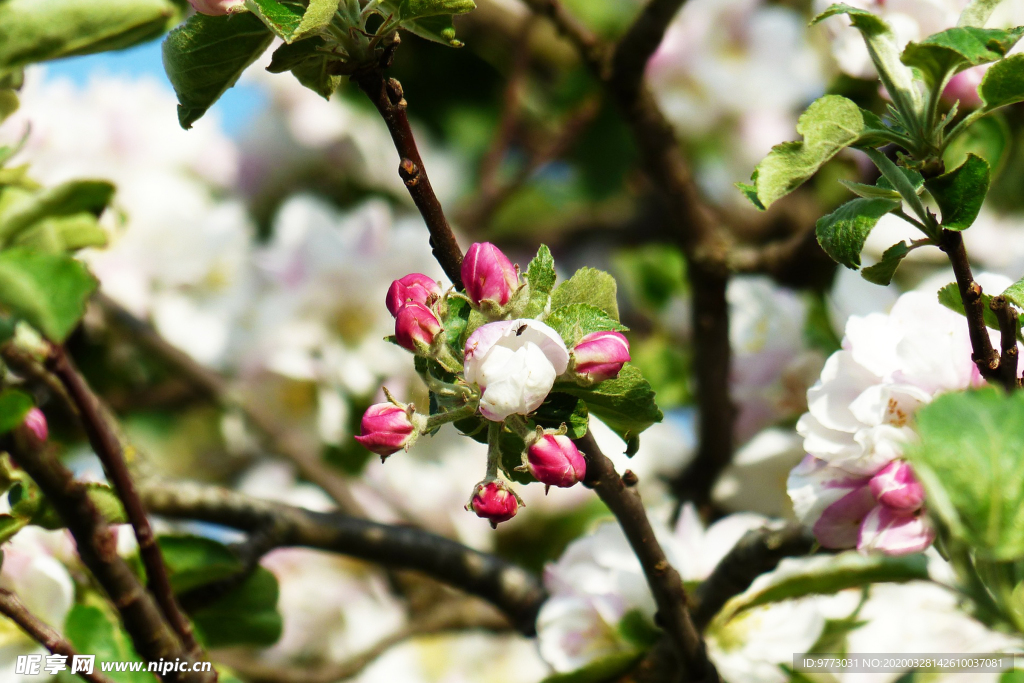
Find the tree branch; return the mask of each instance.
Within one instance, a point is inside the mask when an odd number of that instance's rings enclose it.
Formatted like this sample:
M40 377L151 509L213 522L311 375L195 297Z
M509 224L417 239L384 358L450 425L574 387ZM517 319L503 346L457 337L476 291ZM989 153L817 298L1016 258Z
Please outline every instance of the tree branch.
M1017 375L1018 365L1018 357L1017 336L1019 325L1017 315L1005 297L999 295L991 298L990 307L995 314L999 322L1000 334L1000 349L999 374L1001 383L1008 392L1014 391L1020 386Z
M174 596L160 549L129 471L121 441L100 402L61 345L51 345L46 363L51 371L61 382L78 411L84 430L93 449L99 458L110 481L122 502L135 534L151 591L164 615L192 657L197 660L204 658L202 650L195 638L191 623L181 610Z
M120 615L124 627L140 656L149 662L179 659L196 661L181 645L157 603L141 584L128 564L117 554L115 536L89 496L85 484L74 479L70 471L59 462L52 450L46 448L22 425L14 431L10 442L12 458L34 481L50 502L75 539L79 556L105 591ZM207 683L217 678L214 672L171 672L165 675L166 680L184 683Z
M638 17L619 41L613 54L609 81L615 89L622 93L641 88L647 63L660 44L670 23L686 0L650 0L641 11Z
M806 555L811 552L816 542L810 530L799 523L790 523L780 529L761 529L747 532L719 563L708 578L703 581L694 592L696 606L693 611L693 618L698 628L703 631L729 599L745 591L757 576L773 570L783 558Z
M382 66L353 74L351 78L375 105L387 126L400 157L399 173L428 228L434 256L448 277L457 289L463 289L461 274L462 254L442 207L431 186L423 161L420 156L406 112L407 103L400 83L392 78L384 80L383 70L388 65L386 60Z
M498 615L481 609L475 600L462 599L441 604L423 614L414 616L406 626L387 636L365 650L344 661L311 668L302 668L294 665L280 666L263 664L247 656L221 652L216 658L241 673L250 683L332 683L355 677L374 661L393 647L407 640L421 636L469 630L485 630L499 632L508 629L509 624Z
M656 620L671 640L680 667L692 681L718 681L718 674L708 658L704 642L692 619L687 604L687 596L680 575L670 564L654 533L639 495L635 488L628 486L616 472L612 463L601 451L590 431L576 443L586 457L587 467L584 484L594 490L615 516L641 565L657 606Z
M187 354L170 344L147 323L139 319L110 298L100 294L95 298L110 322L126 331L135 342L170 365L211 399L225 407L239 408L250 423L264 436L268 450L286 458L295 464L301 476L320 487L345 511L351 514L360 514L363 510L352 495L346 479L322 461L320 456L290 436L287 429L273 412L238 397L223 376L199 364Z
M947 254L953 268L966 315L973 352L972 357L982 377L988 380L999 380L999 354L993 347L984 319L984 304L982 300L982 288L974 279L961 233L956 231L942 230L940 248Z
M493 604L505 613L520 632L526 635L534 635L536 616L547 594L536 576L499 558L473 550L454 541L419 529L378 523L338 513L321 513L256 499L230 490L187 482L150 481L141 485L143 499L154 513L169 517L205 521L246 531L268 533L268 540L261 548L300 546L335 552L393 568L415 570Z
M69 662L79 654L59 633L30 612L25 604L13 593L4 589L0 589L0 613L15 623L27 634L46 648L50 653L67 657ZM111 679L98 672L89 673L79 672L75 674L92 683L114 683Z

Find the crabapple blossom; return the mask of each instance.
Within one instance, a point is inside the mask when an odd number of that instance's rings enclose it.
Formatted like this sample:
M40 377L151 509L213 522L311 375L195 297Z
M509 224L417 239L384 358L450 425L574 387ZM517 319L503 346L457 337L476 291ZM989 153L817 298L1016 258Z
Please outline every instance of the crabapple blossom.
M596 383L617 377L623 365L630 360L629 343L624 335L615 331L603 331L586 334L572 350L573 368L577 376L590 383Z
M361 435L354 437L358 442L368 449L386 458L399 450L406 448L414 441L420 430L416 423L417 417L409 408L391 403L381 403L370 406L366 411L361 422Z
M443 328L431 310L422 303L412 302L406 304L400 308L396 317L395 337L400 346L414 352L423 348L429 348Z
M507 304L519 287L519 282L517 270L503 253L492 243L474 243L468 250L462 263L461 274L467 295L474 305L499 309Z
M586 465L584 458L570 438L564 435L552 434L545 434L531 444L528 449L528 470L539 481L547 485L565 488L573 486L585 477Z
M198 13L213 16L218 16L225 15L233 11L244 8L245 3L244 0L189 0L190 4Z
M909 512L915 512L922 506L924 498L924 491L922 486L917 480L908 464L902 461L894 461L882 469L870 480L869 485L874 496L881 504L893 509Z
M501 481L493 480L478 486L467 508L472 510L478 516L489 520L492 527L496 528L497 524L509 520L515 516L518 510L518 501L514 493Z
M529 318L485 324L471 334L465 345L465 378L468 383L476 383L481 390L480 411L488 420L501 421L513 414L526 415L539 408L551 390L556 377L566 372L569 361L569 353L557 332L542 322Z
M409 302L415 302L426 305L431 296L439 297L442 293L438 282L426 275L419 273L412 273L394 281L388 291L386 299L386 306L393 316L397 316L400 309Z

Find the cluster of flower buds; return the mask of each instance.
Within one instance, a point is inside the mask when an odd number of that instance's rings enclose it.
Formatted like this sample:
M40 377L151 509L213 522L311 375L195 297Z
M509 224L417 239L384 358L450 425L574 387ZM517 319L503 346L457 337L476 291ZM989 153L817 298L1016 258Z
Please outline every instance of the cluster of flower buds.
M497 441L502 430L516 432L523 440L522 466L515 469L527 472L547 487L570 487L585 478L586 461L563 427L557 431L530 425L530 416L542 406L558 378L586 387L616 377L630 357L628 340L618 331L601 331L584 335L570 351L558 331L538 319L520 317L529 299L529 284L520 282L519 270L493 243L476 243L469 248L460 270L466 293L443 292L441 284L418 272L392 282L385 303L396 322L395 342L416 354L438 362L454 382L444 381L425 373L431 390L449 396L448 404L435 415L420 415L410 406L397 402L388 394L389 402L370 406L363 418L358 442L385 459L443 423L478 415L490 425L489 437L488 476L476 486L467 508L494 525L512 518L523 503L508 483L497 478L501 460ZM471 332L458 359L449 347L443 331L453 298L463 298L486 321Z

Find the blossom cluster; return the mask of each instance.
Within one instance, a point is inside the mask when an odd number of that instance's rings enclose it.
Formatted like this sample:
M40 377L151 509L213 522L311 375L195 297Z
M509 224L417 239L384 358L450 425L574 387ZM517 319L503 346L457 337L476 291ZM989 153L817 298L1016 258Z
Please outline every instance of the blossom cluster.
M530 422L529 416L541 407L559 377L586 387L617 377L624 364L630 360L628 340L616 330L598 331L583 335L570 351L559 333L539 318L520 318L529 300L530 286L520 278L520 271L493 243L475 243L468 249L460 270L466 293L443 290L440 283L421 273L412 273L392 282L384 302L395 320L394 342L424 361L421 373L432 393L447 406L427 414L417 412L415 405L398 402L385 390L389 401L369 406L363 417L358 442L384 459L400 450L409 448L420 436L431 433L444 423L480 417L487 422L489 457L486 477L475 486L467 508L496 525L514 517L522 501L509 484L498 477L498 468L504 469L500 443L503 430L520 437L524 446L517 472L527 472L544 485L569 488L586 477L585 459L567 433L566 425L551 430ZM457 319L466 323L464 344L459 333L446 331L445 320L454 325ZM454 308L467 304L473 313L461 320Z

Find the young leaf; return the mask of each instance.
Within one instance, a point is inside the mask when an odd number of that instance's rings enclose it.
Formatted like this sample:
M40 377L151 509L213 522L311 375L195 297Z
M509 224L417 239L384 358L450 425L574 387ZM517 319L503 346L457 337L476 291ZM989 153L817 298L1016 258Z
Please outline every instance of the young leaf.
M85 212L96 217L106 208L114 193L114 186L105 181L80 180L67 182L47 190L35 193L27 193L22 198L3 202L3 208L0 212L0 244L6 243L17 237L20 232L47 218L69 216Z
M818 220L816 226L816 235L819 243L827 254L840 264L855 270L860 267L860 255L868 236L882 216L899 208L901 204L898 200L858 198L844 204L831 213Z
M922 221L926 221L927 213L918 193L921 177L918 173L913 171L909 174L894 163L884 153L872 148L867 148L863 150L880 171L886 183L894 189Z
M917 69L928 86L935 87L944 83L949 76L965 69L999 60L1018 42L1024 33L1024 27L1007 30L966 27L956 27L934 34L919 42L912 42L907 45L901 56L902 63Z
M196 536L165 536L158 537L158 543L168 570L168 575L172 588L176 594L183 593L205 584L224 579L244 571L245 567L239 558L225 546L212 540Z
M886 199L896 201L902 201L900 195L891 186L871 185L841 179L839 183L848 189L859 197L871 199ZM884 178L879 179L884 181Z
M595 332L606 331L627 331L627 328L598 308L589 304L572 304L555 309L544 322L557 331L562 338L568 348L572 349L585 335Z
M192 15L186 23L172 31L163 44L163 58L165 70L178 98L178 116L180 125L187 129L207 111L227 89L233 86L244 70L258 58L272 42L274 34L252 13L236 13L223 16Z
M110 524L122 524L128 521L122 504L119 497L108 485L95 482L86 483L87 494L103 518ZM64 522L49 500L41 497L31 516L31 523L46 529L54 530L64 528Z
M979 557L1000 561L1016 560L1024 556L1024 394L1017 392L1007 395L993 387L979 390L943 395L919 410L916 419L920 441L908 445L907 455L926 488L929 502L934 500L933 510L944 518L953 534L969 543Z
M838 95L826 95L813 103L801 116L797 125L797 132L804 137L803 142L788 142L775 146L766 158L761 161L752 177L758 200L763 207L768 207L800 186L840 151L848 146L882 141L878 134L885 135L888 131L877 116L862 109L849 99Z
M5 543L15 536L16 533L29 524L29 520L25 518L8 514L0 514L0 543Z
M979 94L984 103L984 110L989 111L1024 100L1024 54L1016 54L1001 60L988 69L983 78L979 90Z
M24 230L12 241L12 245L50 253L73 252L88 247L104 247L108 240L107 232L101 227L96 217L92 213L83 212L67 216L47 218Z
M761 202L757 195L756 180L756 172L755 177L751 178L756 181L754 184L739 182L735 183L735 185L751 203L756 209L763 211L767 209Z
M290 70L301 84L327 99L335 92L340 84L341 77L328 72L328 66L333 60L319 50L327 44L320 35L289 44L282 44L273 54L271 62L267 69L270 73L280 73Z
M940 208L942 216L942 227L949 230L962 231L970 227L976 219L981 209L988 191L990 180L990 171L988 163L983 159L973 154L968 154L967 158L961 166L945 174L927 181L926 186Z
M638 369L630 363L626 363L616 379L609 379L588 388L581 387L571 383L556 383L554 391L570 394L584 400L590 412L599 418L627 442L631 442L643 431L653 424L662 420L664 416L655 401L655 393Z
M913 247L901 241L887 249L878 263L862 269L861 274L864 279L870 282L884 286L889 285L901 261L909 254Z
M900 61L897 38L887 23L879 17L868 11L843 4L833 4L823 13L812 19L812 25L832 16L843 14L848 15L853 26L861 32L881 81L903 115L909 117L922 112L921 98L914 84L912 71Z
M403 28L425 39L454 47L459 47L463 44L455 39L455 30L452 20L452 15L466 13L476 8L474 0L384 0L381 6L382 13L393 15L398 18Z
M310 0L308 5L292 0L253 0L252 4L257 14L272 31L283 39L288 44L310 37L331 23L338 8L338 0Z
M0 89L0 124L17 110L20 104L16 92L12 89Z
M957 27L983 27L991 16L994 11L1003 0L972 0L962 12L959 18Z
M32 63L91 53L122 49L156 38L181 18L182 8L178 3L167 0L4 0L0 4L0 71L12 70Z
M242 583L218 599L201 607L191 614L196 627L207 647L216 648L240 645L263 647L272 645L280 638L283 627L283 620L277 609L279 590L277 581L273 574L261 567L257 567L256 571Z
M22 424L27 413L34 405L34 401L29 395L17 390L8 388L0 392L0 435L4 434Z
M964 307L957 283L953 282L946 285L940 289L937 293L939 303L951 310L962 315L966 315ZM998 319L990 307L992 297L988 294L982 293L981 298L983 306L983 316L986 326L992 329L999 330L999 326Z
M530 318L536 317L546 310L551 300L551 294L556 278L556 273L554 267L554 262L549 249L546 245L541 245L536 255L528 266L525 277L530 287L530 297L526 308L523 313L523 317Z
M141 662L130 640L120 627L116 616L97 606L78 604L73 607L66 617L64 628L64 634L78 652L96 655L96 668L99 669L99 662ZM104 673L117 683L154 683L155 679L153 675L144 671L135 672L129 671L115 672Z
M20 248L12 248L0 253L0 305L30 323L52 341L61 343L77 324L84 312L86 302L96 288L97 282L89 273L84 265L68 256L42 253Z
M1016 306L1021 309L1024 309L1024 278L1012 284L1003 291L1001 295L1007 299Z
M723 624L744 610L779 601L813 595L831 595L845 589L858 587L880 582L904 582L914 580L928 580L927 559L922 555L890 556L882 553L864 554L851 550L834 555L821 555L812 557L783 559L774 571L759 576L744 593L730 600L715 619L716 623Z
M463 43L456 39L456 31L451 15L439 15L407 20L402 22L402 27L420 38L455 48L463 47Z
M591 304L601 310L614 320L619 321L619 315L617 301L617 286L615 280L610 274L593 268L585 267L578 270L572 277L555 288L551 296L551 311L575 303Z

